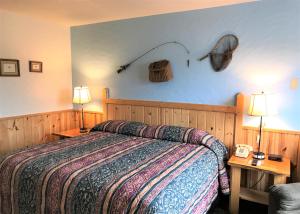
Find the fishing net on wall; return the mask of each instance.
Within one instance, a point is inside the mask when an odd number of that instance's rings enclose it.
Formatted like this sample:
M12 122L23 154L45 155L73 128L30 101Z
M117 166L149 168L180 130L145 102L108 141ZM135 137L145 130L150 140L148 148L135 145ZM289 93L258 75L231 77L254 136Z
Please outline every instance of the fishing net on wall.
M211 51L206 55L199 59L201 61L209 57L210 59L211 64L214 70L217 72L221 71L227 68L232 59L233 52L235 51L238 46L239 42L237 37L235 35L229 34L228 34L219 39L217 43Z

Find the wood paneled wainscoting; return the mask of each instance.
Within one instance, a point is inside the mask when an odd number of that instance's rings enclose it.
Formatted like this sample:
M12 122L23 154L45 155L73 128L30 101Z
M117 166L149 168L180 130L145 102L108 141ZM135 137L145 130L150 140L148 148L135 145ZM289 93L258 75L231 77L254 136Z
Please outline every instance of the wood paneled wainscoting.
M33 145L51 142L57 139L57 137L53 136L52 133L59 132L80 127L81 121L80 111L71 109L67 110L51 112L34 114L12 117L0 118L0 154L8 153L24 147L28 147ZM98 112L85 112L85 126L89 128L93 127L97 123L102 122L102 114Z
M54 132L58 132L80 127L81 122L80 111L71 109L67 110L20 116L4 118L0 118L0 154L7 153L21 148L43 143L47 143L56 140L56 137L51 134ZM262 140L262 148L265 153L281 154L291 159L292 165L292 182L300 181L300 132L296 131L277 130L269 129L264 129ZM258 129L251 127L243 127L243 142L238 142L252 145L256 150L257 148L256 140L258 133ZM87 111L85 114L85 126L91 128L96 124L103 121L103 113ZM243 173L242 186L252 187L260 176L258 172L244 171ZM260 183L253 189L266 190L272 178L267 175L266 174ZM193 119L193 114L189 114L189 122L176 124L178 125L193 126L190 122L197 120L198 122L198 126L200 126L199 119L199 115ZM159 121L147 121L148 116L147 111L150 109L145 109L145 118L144 122L155 124ZM136 109L131 109L131 119L135 119ZM157 115L152 110L151 114ZM111 111L117 114L117 110L115 111ZM175 115L176 111L172 113Z

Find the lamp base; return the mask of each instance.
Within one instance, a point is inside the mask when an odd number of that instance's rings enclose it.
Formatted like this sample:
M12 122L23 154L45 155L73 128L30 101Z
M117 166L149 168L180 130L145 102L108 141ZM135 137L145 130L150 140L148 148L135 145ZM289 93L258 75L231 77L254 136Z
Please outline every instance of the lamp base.
M264 160L265 158L265 154L262 152L253 152L253 158L259 160Z
M84 128L80 128L80 133L87 133L88 131L88 129Z

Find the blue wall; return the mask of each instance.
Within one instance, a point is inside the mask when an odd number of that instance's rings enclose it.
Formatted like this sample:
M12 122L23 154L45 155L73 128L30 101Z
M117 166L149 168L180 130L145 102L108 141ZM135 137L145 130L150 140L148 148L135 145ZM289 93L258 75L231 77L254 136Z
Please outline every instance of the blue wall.
M277 114L268 118L267 127L300 130L300 89L291 89L291 80L300 78L300 0L267 0L252 3L209 9L139 18L73 27L71 29L72 51L73 86L86 85L90 87L94 102L87 107L92 110L100 110L101 88L106 87L110 88L112 98L120 98L171 101L228 105L233 105L233 98L236 93L243 92L248 95L254 92L264 91L271 94L277 109ZM240 45L234 55L233 61L225 71L218 73L213 71L208 60L200 62L196 59L207 53L221 36L228 33L233 33L239 37ZM174 79L165 83L151 83L148 79L148 63L165 58L169 59L173 67ZM119 65L125 64L146 50L160 43L174 40L182 42L191 50L190 57L191 61L190 68L186 67L187 54L180 48L173 45L163 47L153 52L134 64L126 71L118 75L116 71ZM246 117L245 125L256 125L256 120Z

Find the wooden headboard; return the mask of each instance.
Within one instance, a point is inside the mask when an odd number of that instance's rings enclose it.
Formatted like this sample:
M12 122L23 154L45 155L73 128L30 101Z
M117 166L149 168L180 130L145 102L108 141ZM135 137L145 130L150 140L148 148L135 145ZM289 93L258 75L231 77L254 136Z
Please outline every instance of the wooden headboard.
M151 125L157 125L161 124L188 127L193 127L205 130L211 134L222 140L232 153L232 148L235 143L242 143L242 127L243 119L244 97L242 94L237 94L236 99L235 106L229 106L207 105L202 104L180 103L171 102L149 101L137 100L115 99L109 98L109 91L106 87L102 92L103 112L103 120L126 120L144 122Z

